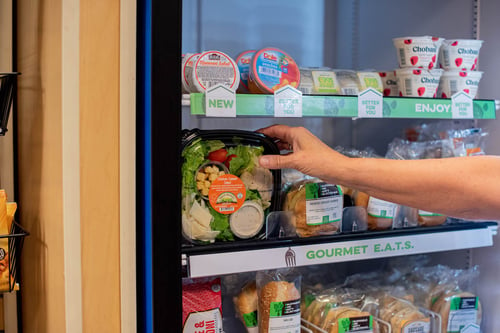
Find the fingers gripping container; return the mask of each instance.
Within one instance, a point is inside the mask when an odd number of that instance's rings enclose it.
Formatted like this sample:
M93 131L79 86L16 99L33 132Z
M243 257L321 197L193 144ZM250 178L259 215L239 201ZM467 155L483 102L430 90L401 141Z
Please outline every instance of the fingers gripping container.
M441 67L446 70L476 70L480 49L484 41L479 40L455 39L453 40L445 40L441 46L439 59Z
M394 38L393 42L396 49L400 68L416 67L430 69L437 68L437 64L440 47L444 39L443 38L428 36L421 36L417 37L406 37Z
M186 241L185 245L194 244L200 245L236 241L247 241L266 239L276 231L265 224L267 214L280 209L281 170L271 170L260 167L258 157L265 154L280 154L279 149L271 138L259 133L239 130L183 130L182 143L182 225L183 235Z

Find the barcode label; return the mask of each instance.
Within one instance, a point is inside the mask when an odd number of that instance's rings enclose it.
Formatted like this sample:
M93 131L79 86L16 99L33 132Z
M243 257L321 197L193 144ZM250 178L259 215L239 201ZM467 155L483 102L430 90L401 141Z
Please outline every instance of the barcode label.
M401 63L402 65L406 65L405 50L402 48L399 49L400 60L401 58Z
M336 198L332 199L326 199L328 200L322 199L324 200L317 202L313 202L315 201L308 203L312 206L314 206L326 204L330 204L335 202L335 203L339 200Z
M410 79L406 79L404 80L405 86L405 92L406 96L412 96L412 80Z
M450 66L450 62L449 51L447 50L443 50L443 56L446 68Z
M359 91L358 89L354 88L346 87L348 88L342 88L342 91L343 95L358 95Z
M222 207L218 210L221 212L227 212L234 211L234 207Z
M281 76L282 72L271 68L261 67L259 67L259 74L262 74L271 76L277 78L281 78Z
M457 91L458 93L458 84L456 80L450 80L450 94L452 95L456 93Z

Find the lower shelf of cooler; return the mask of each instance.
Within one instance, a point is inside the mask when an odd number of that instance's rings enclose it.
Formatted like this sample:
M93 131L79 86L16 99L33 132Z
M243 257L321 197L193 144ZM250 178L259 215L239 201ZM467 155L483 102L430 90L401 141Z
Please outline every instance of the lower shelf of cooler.
M498 224L494 222L468 222L458 224L433 227L391 230L387 231L359 233L310 238L270 240L240 243L236 242L223 244L189 247L182 250L182 259L186 277L201 277L297 266L303 266L381 258L417 254L493 246L493 237L497 232Z

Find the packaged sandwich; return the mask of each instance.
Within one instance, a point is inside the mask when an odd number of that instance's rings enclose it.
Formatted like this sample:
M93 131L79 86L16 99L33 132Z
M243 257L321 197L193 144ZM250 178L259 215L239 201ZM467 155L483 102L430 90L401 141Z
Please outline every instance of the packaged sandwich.
M248 333L258 333L258 297L257 290L256 281L252 280L244 285L240 292L233 299L234 304L236 312L238 316L242 321Z
M280 333L299 333L301 324L301 315L300 310L301 296L300 291L301 277L290 270L276 270L274 271L259 271L256 278L259 303L258 311L259 333L266 333L273 332Z
M294 183L288 186L282 211L291 212L291 223L299 237L308 237L320 235L330 235L339 231L342 219L343 203L343 194L342 189L339 185L328 184L316 178L307 178Z

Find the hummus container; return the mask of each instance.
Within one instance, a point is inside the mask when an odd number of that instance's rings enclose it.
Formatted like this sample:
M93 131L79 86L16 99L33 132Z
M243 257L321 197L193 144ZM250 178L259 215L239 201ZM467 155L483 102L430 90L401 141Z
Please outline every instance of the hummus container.
M383 83L378 73L374 71L358 71L357 74L360 83L360 87L361 91L365 90L369 88L373 88L381 93L383 93Z
M193 85L189 87L193 87L194 92L204 92L208 89L219 84L223 85L234 91L238 88L240 79L239 71L235 61L226 54L220 51L208 51L200 54L193 67L192 76Z
M454 39L456 40L445 40L442 45L440 51L440 67L446 70L454 69L463 70L476 70L479 52L484 41L481 40Z
M430 70L418 68L406 68L404 69L396 69L396 74L399 96L412 97L424 97L431 98L436 97L441 75L444 71L440 69L434 69Z
M184 130L182 140L182 229L186 247L191 244L202 245L236 241L264 239L277 233L266 225L266 218L269 213L280 209L281 195L281 171L262 168L258 163L259 156L266 154L280 154L279 149L271 138L255 132L235 130Z
M256 52L253 56L249 74L249 89L251 93L266 94L272 94L277 90L287 85L290 85L295 88L298 88L300 83L300 71L298 66L294 60L286 53L276 48L265 48Z
M479 83L481 79L483 72L477 71L467 71L452 70L443 72L441 77L437 95L438 97L447 98L451 98L452 95L460 91L463 91L470 95L472 98L476 98L478 89Z
M301 78L300 83L298 89L302 91L303 94L322 95L339 95L341 92L340 84L336 77L336 73L332 70L328 68L321 68L300 68Z
M238 55L236 59L236 63L238 67L240 75L240 83L237 91L241 93L249 93L248 84L248 77L252 58L256 51L254 50L248 50L243 52Z
M192 88L193 86L192 75L194 64L199 57L199 53L189 53L184 56L182 60L181 75L181 81L183 93L190 93L196 91Z
M399 92L396 77L396 72L394 71L380 71L378 73L382 81L383 87L383 96L398 96Z
M418 37L407 37L395 38L392 40L397 51L397 56L400 68L417 67L430 69L437 68L437 60L440 47L444 39L443 38L428 36L422 36Z

